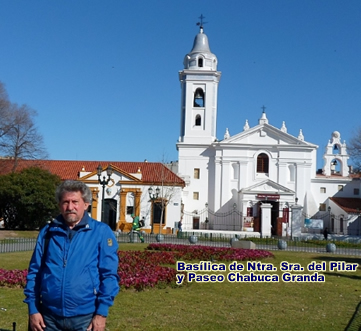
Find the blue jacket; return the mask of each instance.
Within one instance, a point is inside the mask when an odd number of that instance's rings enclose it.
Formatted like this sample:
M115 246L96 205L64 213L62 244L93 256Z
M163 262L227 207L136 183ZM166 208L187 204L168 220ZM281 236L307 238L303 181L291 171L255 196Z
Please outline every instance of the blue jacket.
M55 220L40 231L34 251L30 262L27 279L27 284L24 291L26 298L24 302L28 304L29 314L33 314L41 311L41 304L58 316L69 317L93 313L108 316L108 310L119 290L118 261L117 251L118 247L115 237L109 226L90 218L86 212L81 220L72 231L65 225L65 221L61 215Z

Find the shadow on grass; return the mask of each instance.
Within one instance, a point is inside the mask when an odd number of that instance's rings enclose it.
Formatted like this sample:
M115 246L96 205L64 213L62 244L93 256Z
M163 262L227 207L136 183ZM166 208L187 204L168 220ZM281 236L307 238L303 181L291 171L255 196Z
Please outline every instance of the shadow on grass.
M345 329L345 331L360 331L361 329L361 301L357 306L355 311L351 319Z
M352 280L361 280L361 276L354 275L350 274L350 272L345 273L337 272L324 272L322 273L326 276L330 276L343 277L348 278Z

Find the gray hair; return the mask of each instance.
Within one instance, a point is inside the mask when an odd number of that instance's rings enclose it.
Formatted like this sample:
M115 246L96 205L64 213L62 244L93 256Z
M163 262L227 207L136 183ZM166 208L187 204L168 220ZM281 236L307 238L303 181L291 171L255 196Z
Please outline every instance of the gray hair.
M60 203L61 200L65 192L81 192L82 198L85 203L91 203L92 199L92 193L88 186L84 183L79 181L71 180L67 180L63 182L57 187L55 194L56 202Z

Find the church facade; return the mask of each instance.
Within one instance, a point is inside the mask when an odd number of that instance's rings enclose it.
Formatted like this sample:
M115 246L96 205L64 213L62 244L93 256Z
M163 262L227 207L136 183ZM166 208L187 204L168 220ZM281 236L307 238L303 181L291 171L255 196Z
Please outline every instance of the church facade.
M229 230L259 233L265 236L294 234L301 235L301 231L308 231L308 224L320 231L327 226L335 232L347 233L347 227L355 220L344 214L340 224L333 222L330 207L335 212L338 207L328 198L333 196L353 198L360 200L360 181L350 176L346 143L341 141L341 135L336 130L332 133L324 154L324 165L321 171L316 169L317 145L306 141L301 129L296 137L287 132L285 121L279 128L271 125L263 108L256 126L250 127L246 119L241 133L230 135L227 128L222 141L216 138L218 87L222 72L217 71L218 59L210 50L208 38L201 27L194 40L193 48L184 58L184 69L179 72L179 78L181 85L181 101L180 134L177 144L178 156L178 175L184 180L186 185L182 193L184 229ZM298 210L297 225L295 218Z

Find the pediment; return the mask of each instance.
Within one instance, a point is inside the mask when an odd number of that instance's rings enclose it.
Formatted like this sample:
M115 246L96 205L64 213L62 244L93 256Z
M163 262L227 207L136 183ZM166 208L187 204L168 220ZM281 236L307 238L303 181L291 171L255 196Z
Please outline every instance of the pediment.
M271 125L267 124L262 124L249 129L221 141L220 143L226 145L236 145L240 144L247 145L285 145L315 147L317 148L317 146L299 139L298 138Z
M246 188L241 189L239 192L244 193L253 193L251 192L258 193L263 192L269 194L292 194L292 196L295 192L289 189L288 188L270 180L265 180L263 181Z
M122 181L123 182L131 181L132 182L136 181L137 182L141 182L141 174L130 174L122 170L115 166L111 165L110 165L112 169L113 173L112 172L111 178L116 182ZM96 171L92 172L86 173L80 173L79 176L79 180L86 181L98 181L98 176ZM102 176L106 176L106 173L104 169Z

